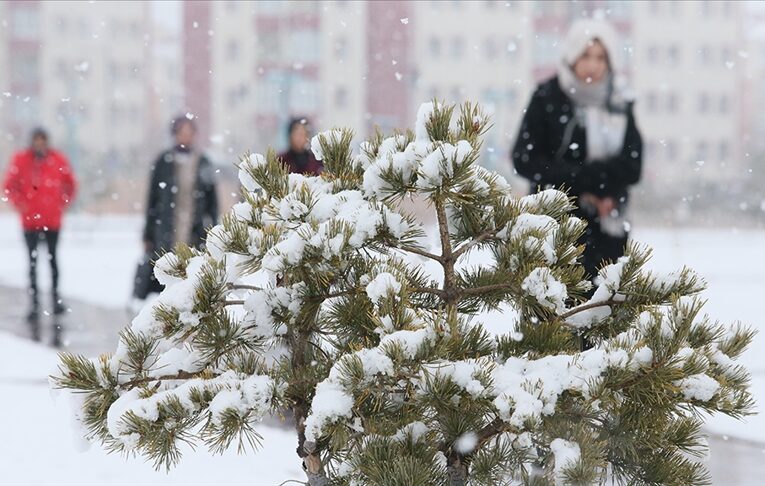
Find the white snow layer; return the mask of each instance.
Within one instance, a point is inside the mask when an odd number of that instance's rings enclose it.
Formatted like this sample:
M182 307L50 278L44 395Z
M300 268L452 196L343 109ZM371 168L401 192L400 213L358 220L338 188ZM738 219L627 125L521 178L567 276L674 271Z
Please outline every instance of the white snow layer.
M524 279L521 286L523 290L533 297L543 306L560 313L565 310L565 301L568 296L567 288L563 283L556 279L549 268L545 267L537 267L530 272L528 276Z
M376 303L381 299L385 297L390 293L396 294L401 291L401 284L391 273L384 272L376 276L366 287L366 293L372 302Z
M565 483L564 470L575 465L580 458L581 452L579 445L575 442L564 440L566 439L557 438L550 442L550 448L554 455L555 461L554 468L556 485L561 485Z

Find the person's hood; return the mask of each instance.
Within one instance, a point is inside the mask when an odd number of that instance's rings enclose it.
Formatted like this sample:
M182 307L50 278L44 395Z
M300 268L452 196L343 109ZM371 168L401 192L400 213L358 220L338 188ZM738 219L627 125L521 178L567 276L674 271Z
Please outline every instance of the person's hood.
M600 41L605 48L608 54L610 66L613 73L618 73L622 71L623 66L622 53L618 41L617 33L609 23L603 20L593 19L577 19L570 27L561 44L562 61L571 67L576 61L586 50L590 42L596 39Z
M604 20L588 18L574 21L560 44L561 54L558 69L559 81L564 92L571 95L573 86L581 92L573 98L596 98L607 97L609 106L618 110L623 110L626 104L634 100L634 95L623 72L623 51L618 40L618 36L611 24ZM577 81L572 69L573 65L586 50L590 42L596 39L601 42L608 54L610 72L605 81L609 86L586 86Z

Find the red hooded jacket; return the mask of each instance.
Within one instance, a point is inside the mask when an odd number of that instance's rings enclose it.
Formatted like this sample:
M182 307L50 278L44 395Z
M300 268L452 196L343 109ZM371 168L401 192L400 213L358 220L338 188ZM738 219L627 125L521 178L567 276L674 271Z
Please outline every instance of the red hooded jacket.
M49 149L43 158L36 158L33 149L28 149L16 153L13 157L3 185L4 194L19 211L24 230L37 230L44 229L59 230L64 209L74 198L76 190L76 183L67 159L63 154L55 150Z

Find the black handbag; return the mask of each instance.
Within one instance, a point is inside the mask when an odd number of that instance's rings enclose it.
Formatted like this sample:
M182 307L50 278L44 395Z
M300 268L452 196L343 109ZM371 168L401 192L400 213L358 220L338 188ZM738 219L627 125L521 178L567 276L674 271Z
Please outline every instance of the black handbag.
M133 295L136 299L145 300L149 294L161 292L163 288L154 275L153 268L153 263L149 254L144 254L138 264L134 278Z

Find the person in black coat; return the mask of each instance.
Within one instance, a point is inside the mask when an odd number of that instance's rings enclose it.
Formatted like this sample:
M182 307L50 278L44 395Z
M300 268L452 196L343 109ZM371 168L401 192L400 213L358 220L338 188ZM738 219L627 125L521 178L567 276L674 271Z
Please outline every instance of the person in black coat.
M613 30L606 22L593 20L579 20L573 24L562 45L563 53L557 75L540 84L532 96L521 125L512 153L513 164L518 174L530 181L532 191L551 187L564 189L577 198L578 209L575 214L589 223L582 242L586 245L582 264L593 279L603 261L614 261L622 256L627 242L629 226L624 217L628 202L628 188L639 181L642 167L642 140L633 115L633 104L616 75L618 48Z
M156 255L172 250L176 243L185 243L193 247L201 248L204 244L207 228L217 224L219 207L216 189L214 169L208 158L194 147L196 128L194 121L181 115L172 122L172 133L175 143L174 147L161 153L153 164L150 178L143 236L144 247L146 256L144 265L148 265L148 261ZM135 298L144 299L147 293L161 292L162 287L150 273L142 272L139 266L134 293ZM149 286L141 285L140 281L150 279Z
M147 252L157 252L163 250L171 250L176 243L182 242L194 247L202 247L206 229L216 224L218 219L218 200L216 192L214 169L208 158L196 150L193 144L196 133L196 127L192 119L182 116L175 119L172 124L172 131L175 141L174 147L161 153L153 164L151 172L143 240Z

